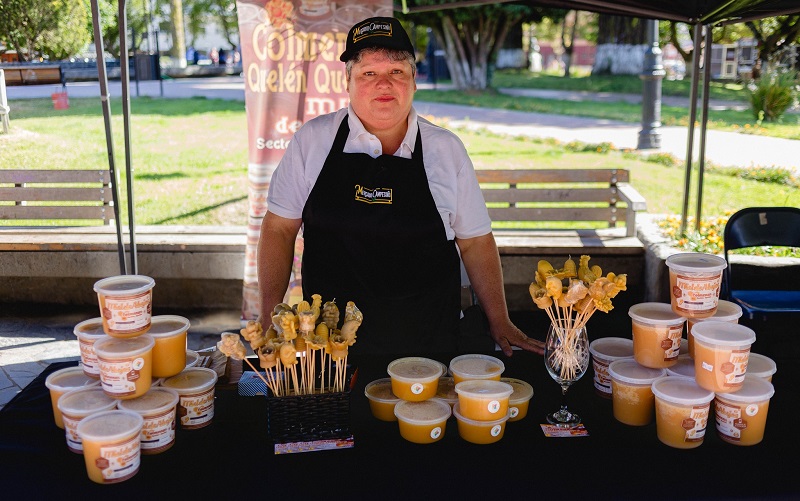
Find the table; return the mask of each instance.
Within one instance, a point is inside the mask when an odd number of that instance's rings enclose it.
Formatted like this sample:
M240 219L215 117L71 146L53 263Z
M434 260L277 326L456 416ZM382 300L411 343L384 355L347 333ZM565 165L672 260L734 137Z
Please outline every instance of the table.
M233 495L265 500L315 497L359 499L413 499L445 496L449 499L494 499L522 495L538 498L560 494L560 499L744 499L798 499L800 486L794 465L798 443L797 432L799 375L795 360L775 359L779 367L774 379L776 393L771 402L763 443L744 448L720 441L711 422L703 445L696 449L678 450L659 443L654 423L643 427L626 426L613 419L612 403L594 394L591 369L568 393L570 406L582 415L589 437L545 438L539 426L545 414L557 408L561 391L547 374L540 356L517 351L510 359L499 355L507 365L504 375L529 381L536 390L526 419L508 424L504 438L496 444L474 445L459 438L455 420L449 421L442 441L426 445L411 444L400 437L396 424L374 420L363 392L366 383L386 376L386 366L394 356L349 357L360 371L351 399L351 422L356 443L353 449L274 456L265 430L266 406L263 397L241 397L231 388L217 388L215 417L211 426L197 430L178 430L175 446L162 454L142 457L140 471L131 479L116 485L97 485L88 480L82 457L67 450L63 431L54 425L44 378L67 363L54 363L0 412L0 492L5 500L24 495L37 499L53 495L74 499L96 499L97 494L112 499L165 499L168 495L196 499L231 499ZM430 357L447 363L452 354Z

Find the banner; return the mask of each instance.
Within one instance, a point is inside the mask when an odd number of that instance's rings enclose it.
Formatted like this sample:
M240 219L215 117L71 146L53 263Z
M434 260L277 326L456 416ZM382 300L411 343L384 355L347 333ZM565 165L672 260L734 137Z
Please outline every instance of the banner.
M342 1L320 0L271 0L265 1L237 0L237 7L245 90L245 101L248 131L248 188L249 205L244 277L242 320L256 319L260 313L257 274L257 250L261 222L267 210L267 193L270 179L294 132L308 120L319 115L333 112L347 105L345 66L338 58L345 48L347 32L356 23L369 17L394 15L391 0ZM302 299L300 268L302 249L302 237L297 240L292 277L286 300L290 305Z

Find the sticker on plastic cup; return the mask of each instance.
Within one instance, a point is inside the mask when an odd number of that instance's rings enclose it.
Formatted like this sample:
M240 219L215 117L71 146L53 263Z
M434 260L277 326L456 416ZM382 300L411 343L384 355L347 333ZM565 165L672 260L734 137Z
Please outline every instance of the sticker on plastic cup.
M411 392L416 395L418 395L422 393L424 389L424 385L420 383L415 383L411 385Z
M434 427L431 431L430 435L433 440L438 439L441 435L442 431L441 427Z
M493 401L490 401L487 407L488 411L493 414L498 412L500 409L500 402L496 400L491 400Z
M510 413L510 418L512 418L512 419L518 416L519 412L519 408L517 407L510 407L509 411Z
M685 442L694 442L702 440L705 434L710 408L710 404L704 404L706 405L694 406L692 408L689 417L683 420L682 425L685 431Z
M115 396L125 396L134 394L136 390L136 381L139 379L141 370L144 366L144 361L142 357L138 357L133 360L109 361L99 360L102 377L102 386L106 392Z
M491 428L490 433L492 437L496 437L499 436L502 431L502 425L498 424Z

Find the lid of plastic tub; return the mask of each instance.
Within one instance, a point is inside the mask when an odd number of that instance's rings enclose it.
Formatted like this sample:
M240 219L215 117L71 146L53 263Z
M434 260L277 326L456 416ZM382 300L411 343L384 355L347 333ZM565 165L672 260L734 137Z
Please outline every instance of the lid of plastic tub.
M86 386L96 386L100 385L100 380L86 375L81 367L68 367L54 372L46 377L45 384L48 389L55 389L64 392L74 389Z
M368 383L365 388L365 395L371 400L387 403L395 403L400 400L392 391L390 378L381 378Z
M150 277L142 275L120 275L99 280L94 285L95 292L101 293L107 295L133 295L144 292L154 287L155 283L154 279Z
M496 357L482 354L467 354L454 357L449 364L450 374L457 373L459 376L468 378L471 377L484 378L490 376L495 376L503 373L505 369L504 363Z
M750 352L748 359L748 363L746 371L746 374L764 378L774 375L777 371L777 364L770 358L760 354Z
M717 398L721 398L728 401L742 403L752 403L760 401L769 400L774 394L774 388L771 383L762 378L750 375L749 371L745 376L741 387L736 391L717 395Z
M455 383L453 377L440 377L438 383L436 397L452 403L452 402L457 401L458 397L457 393L455 391Z
M702 321L709 321L713 320L722 321L733 322L739 319L743 313L742 309L738 304L724 300L719 300L716 312L710 317L692 320L693 323L698 323Z
M129 411L121 410L111 410L95 413L81 420L77 428L78 435L84 440L88 438L97 441L101 440L109 442L116 442L126 438L134 433L139 434L143 425L143 418L140 414Z
M187 349L186 352L186 368L193 367L198 364L200 359L200 355L196 351Z
M729 347L735 347L751 345L756 339L755 331L743 325L727 322L710 320L695 324L692 329L692 334L696 342L700 342L709 345Z
M653 392L656 397L669 402L681 405L702 405L710 402L715 396L714 392L704 389L697 384L694 378L679 376L665 376L654 380L651 386Z
M95 353L100 357L116 358L141 355L152 349L155 344L154 338L148 334L143 334L138 336L127 338L122 338L106 337L95 342L94 347Z
M179 400L179 395L175 390L163 387L156 387L151 389L144 394L136 398L125 400L120 400L118 406L120 409L132 411L145 414L164 412L177 405Z
M460 406L457 402L453 407L453 414L457 420L476 426L483 427L488 427L490 428L498 424L506 422L510 417L510 410L502 417L495 420L490 420L486 421L482 420L474 420L463 416L460 411Z
M671 376L681 376L693 378L695 377L695 366L694 361L688 353L686 353L678 356L676 364L666 369L667 374Z
M649 302L632 305L629 309L628 314L634 320L641 323L657 325L676 325L685 322L685 318L679 315L672 310L671 304L667 303Z
M189 320L184 317L175 315L160 315L151 317L151 326L147 333L148 334L156 338L163 338L170 337L188 330L190 326Z
M388 365L387 370L390 376L404 382L423 382L432 381L442 376L443 364L437 361L431 359L419 357L407 357L394 360Z
M633 347L633 339L614 337L597 338L589 344L589 350L592 355L606 360L614 360L628 358L632 358L634 354Z
M498 398L509 397L513 393L514 389L510 384L499 381L482 379L484 380L471 380L463 381L455 385L455 390L458 395L465 395L483 398Z
M196 367L187 368L177 375L164 379L161 384L162 387L171 388L175 390L180 394L194 392L202 392L212 387L216 384L218 377L216 372L212 369Z
M624 383L640 385L649 385L656 379L666 375L666 370L662 368L648 368L640 365L634 360L618 360L611 363L608 368L611 378Z
M412 402L401 400L395 405L394 413L397 418L405 422L420 425L426 425L438 423L449 418L452 413L450 404L442 400L434 398L418 402Z
M57 405L61 412L74 416L87 416L96 412L114 409L117 405L117 400L107 395L101 387L97 386L91 387L84 387L72 390L66 393L59 398Z
M91 339L94 338L95 340L106 335L103 326L102 317L97 317L91 319L85 320L75 325L73 332L78 337L84 336Z
M673 270L678 272L697 273L705 273L719 271L727 267L727 263L724 258L712 254L698 253L677 253L666 258L666 265Z
M529 400L533 397L534 391L531 385L525 381L513 378L501 378L501 382L507 383L513 387L513 391L509 398L509 403L514 404L524 402Z

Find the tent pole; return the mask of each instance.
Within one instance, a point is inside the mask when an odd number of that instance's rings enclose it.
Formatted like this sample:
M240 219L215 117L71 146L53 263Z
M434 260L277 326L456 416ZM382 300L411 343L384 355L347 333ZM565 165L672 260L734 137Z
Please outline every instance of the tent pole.
M119 217L119 179L115 167L113 137L111 131L111 124L110 117L111 113L110 106L107 75L104 56L104 49L98 0L91 0L91 9L96 52L96 57L100 90L101 105L103 112L110 175L112 182L112 197L114 205L115 222L117 238L120 275L127 275L127 270L122 232Z
M706 50L704 50L703 85L702 107L698 169L698 190L696 204L696 215L695 217L696 225L700 224L702 213L703 185L705 162L706 137L708 117L710 80L711 78L711 49L713 41L712 35L713 31L712 26L706 26L705 43Z
M689 200L691 181L692 159L694 132L694 123L696 118L697 108L697 90L698 84L700 49L702 37L702 27L699 23L694 25L693 71L691 80L689 125L688 130L686 159L685 164L685 180L683 197L682 212L680 235L685 235L687 228L687 223Z
M136 246L135 231L133 192L133 171L131 155L130 132L130 94L129 61L127 38L127 29L126 0L118 0L118 16L120 47L121 84L123 115L123 120L126 168L129 237L130 243L130 261L132 274L138 274L138 263Z

